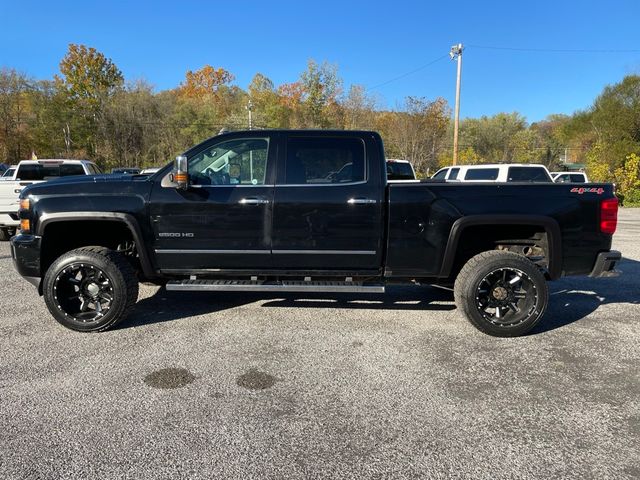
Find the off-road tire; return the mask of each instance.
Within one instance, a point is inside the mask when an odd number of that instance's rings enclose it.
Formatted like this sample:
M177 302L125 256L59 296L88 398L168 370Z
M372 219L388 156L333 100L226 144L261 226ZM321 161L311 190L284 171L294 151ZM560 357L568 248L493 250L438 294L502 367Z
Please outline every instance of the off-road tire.
M47 307L55 319L64 326L70 329L83 332L100 332L111 328L127 317L137 300L139 287L135 272L131 265L123 255L115 251L99 246L88 246L69 251L56 259L48 269L44 277L43 286L43 294ZM111 298L108 311L99 318L89 321L84 321L76 319L73 314L65 311L56 297L60 289L60 278L64 276L66 271L75 268L91 269L92 272L98 271L102 273L102 279L106 278ZM69 284L64 286L69 289Z
M481 253L473 257L463 266L456 279L454 287L454 295L456 306L475 327L486 334L499 337L514 337L524 335L536 326L545 313L548 303L548 288L546 280L543 274L535 264L524 256L512 252L495 250ZM488 279L492 275L499 277L500 272L522 272L530 291L524 298L521 292L517 292L522 299L526 299L526 309L520 315L510 308L504 307L506 313L518 317L522 315L522 319L513 324L500 324L507 321L483 311L481 297L486 295L491 302L495 300L488 295L493 295L493 291L485 294L482 287L488 285Z

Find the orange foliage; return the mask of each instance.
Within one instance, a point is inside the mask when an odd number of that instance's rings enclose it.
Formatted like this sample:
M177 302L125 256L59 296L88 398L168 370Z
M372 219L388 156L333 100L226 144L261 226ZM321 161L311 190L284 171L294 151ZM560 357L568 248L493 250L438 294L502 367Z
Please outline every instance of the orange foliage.
M181 84L178 90L180 94L190 98L199 98L209 94L214 94L221 85L227 84L234 80L234 76L229 72L222 68L216 69L209 65L206 65L198 71L187 71L185 83Z
M281 85L278 89L278 94L282 103L286 106L293 109L301 103L304 92L303 85L299 82L295 82L291 83L286 83Z

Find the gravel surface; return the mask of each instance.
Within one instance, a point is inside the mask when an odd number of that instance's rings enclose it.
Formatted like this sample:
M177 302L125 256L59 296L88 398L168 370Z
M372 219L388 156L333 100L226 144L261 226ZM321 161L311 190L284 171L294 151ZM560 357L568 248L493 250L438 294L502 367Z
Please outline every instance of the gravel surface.
M99 334L81 334L65 329L54 321L32 287L14 272L7 242L0 247L0 479L49 478L411 478L640 478L640 229L640 209L622 211L613 247L623 251L622 276L614 279L567 278L551 284L551 307L532 336L501 340L481 334L456 312L449 293L425 287L391 288L386 296L307 295L303 296L174 293L144 285L133 316L116 330Z

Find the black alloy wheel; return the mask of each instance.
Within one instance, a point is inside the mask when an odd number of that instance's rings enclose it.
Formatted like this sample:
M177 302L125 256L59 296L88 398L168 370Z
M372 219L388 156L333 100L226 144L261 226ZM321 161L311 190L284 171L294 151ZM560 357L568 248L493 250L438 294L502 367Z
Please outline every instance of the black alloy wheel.
M536 326L545 313L548 303L548 288L546 280L539 267L526 257L512 252L496 250L481 253L470 259L463 267L455 280L454 295L457 307L474 326L483 332L493 336L510 337L524 335Z
M95 266L82 263L76 263L64 268L57 276L54 283L54 297L58 303L58 308L67 316L78 322L95 322L105 315L110 309L114 294L112 282L105 272Z
M481 315L488 321L499 326L512 326L520 324L532 315L537 303L537 291L534 281L520 269L503 267L495 270L486 275L479 283L476 290L476 306Z
M54 261L45 274L42 289L47 307L56 320L66 327L74 330L86 332L96 332L109 329L125 318L133 308L138 296L138 283L135 272L129 262L122 254L104 247L93 246L75 249L62 255Z

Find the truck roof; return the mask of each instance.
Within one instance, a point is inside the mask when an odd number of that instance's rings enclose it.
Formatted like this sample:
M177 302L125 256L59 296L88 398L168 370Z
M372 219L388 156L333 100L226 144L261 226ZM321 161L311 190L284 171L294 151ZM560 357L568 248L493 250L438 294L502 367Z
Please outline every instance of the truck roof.
M493 164L470 164L472 165L467 164L451 166L443 167L444 168L458 167L487 168L505 168L517 166L518 167L541 167L545 168L547 167L541 164L519 163L495 163Z
M23 165L44 164L71 164L94 163L90 161L83 159L40 159L36 160L23 160L19 162L17 166Z

